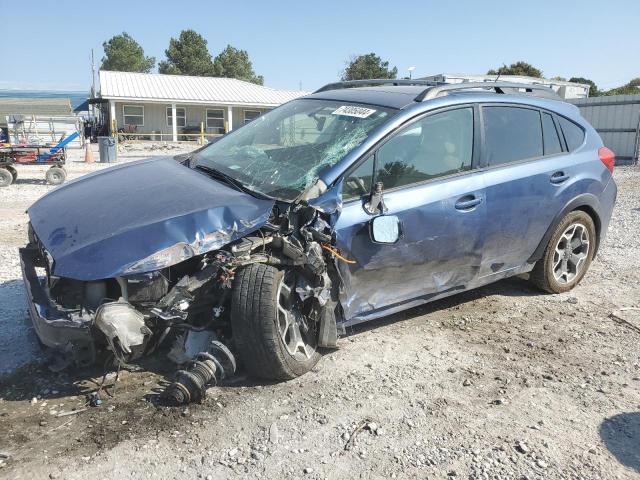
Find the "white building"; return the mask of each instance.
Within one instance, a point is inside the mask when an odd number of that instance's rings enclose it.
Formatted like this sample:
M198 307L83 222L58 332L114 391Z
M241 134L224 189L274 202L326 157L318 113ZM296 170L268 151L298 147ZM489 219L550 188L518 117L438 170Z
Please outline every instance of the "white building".
M307 92L278 90L231 78L203 77L106 71L99 73L101 99L108 104L109 127L112 134L114 128L142 138L173 141L198 135L202 128L207 136L221 135L288 101L307 94Z
M560 95L563 99L569 99L588 98L590 85L576 83L565 81L525 76L511 75L501 75L499 80L502 81L521 83L545 85L549 86ZM492 82L496 80L497 75L475 75L453 74L446 74L442 73L421 78L421 79L446 83L481 82Z

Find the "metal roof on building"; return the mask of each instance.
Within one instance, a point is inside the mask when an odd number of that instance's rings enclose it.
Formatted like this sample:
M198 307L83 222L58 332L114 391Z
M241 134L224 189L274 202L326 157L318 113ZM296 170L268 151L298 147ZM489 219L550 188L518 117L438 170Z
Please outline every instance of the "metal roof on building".
M73 114L71 104L69 98L41 98L11 97L0 97L0 123L5 124L7 116L18 115L23 115L27 116L32 115L43 117L52 117L69 116Z
M106 71L102 70L100 74L100 96L106 99L146 101L153 102L164 102L211 104L244 105L271 107L279 105L288 101L307 94L309 92L278 90L231 78L154 74Z

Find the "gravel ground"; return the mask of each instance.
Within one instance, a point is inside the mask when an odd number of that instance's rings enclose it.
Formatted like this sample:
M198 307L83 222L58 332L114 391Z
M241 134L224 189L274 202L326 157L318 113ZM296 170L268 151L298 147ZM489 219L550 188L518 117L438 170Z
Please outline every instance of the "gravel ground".
M240 375L230 383L210 389L206 402L183 409L161 407L157 401L157 390L165 384L171 369L162 357L147 360L142 371L123 371L113 397L105 396L104 406L83 411L86 392L93 389L102 372L94 369L56 375L37 365L24 366L0 380L0 475L9 478L275 478L308 478L631 479L640 477L640 314L623 307L640 307L640 168L617 168L619 196L607 240L583 282L574 291L561 295L543 295L520 278L506 280L351 330L340 342L340 349L327 354L310 374L286 383L255 383ZM50 188L40 182L41 173L27 174L26 169L19 184L0 190L0 256L0 367L6 371L31 361L41 353L26 320L16 249L25 242L26 207ZM70 178L103 166L71 164Z

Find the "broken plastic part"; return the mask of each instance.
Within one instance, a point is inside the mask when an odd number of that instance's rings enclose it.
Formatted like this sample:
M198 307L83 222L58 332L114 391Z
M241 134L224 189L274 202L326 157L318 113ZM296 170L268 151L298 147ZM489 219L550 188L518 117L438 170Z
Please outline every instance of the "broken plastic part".
M228 348L220 342L214 341L210 344L208 352L199 352L186 369L178 370L175 381L164 391L163 396L168 403L175 405L179 405L192 402L201 402L206 395L206 388L215 385L220 381L234 374L236 370L236 363L235 358Z
M321 318L318 339L318 346L328 348L337 348L337 329L335 313L335 302L329 302L323 310Z
M144 319L144 315L127 302L121 301L102 304L97 310L95 318L94 326L103 332L114 354L121 360L124 355L130 355L133 347L144 345L145 337L152 334L151 330L145 325Z

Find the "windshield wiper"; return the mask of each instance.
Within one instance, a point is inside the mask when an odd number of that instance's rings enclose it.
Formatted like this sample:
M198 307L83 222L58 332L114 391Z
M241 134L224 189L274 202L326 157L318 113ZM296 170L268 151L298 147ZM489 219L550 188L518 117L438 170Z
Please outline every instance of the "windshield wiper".
M260 198L267 199L271 199L271 197L256 191L250 189L243 184L243 183L229 175L211 167L205 165L197 164L194 168L201 170L205 172L210 176L227 184L232 186L238 190Z

